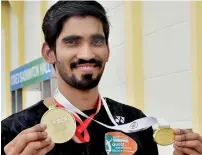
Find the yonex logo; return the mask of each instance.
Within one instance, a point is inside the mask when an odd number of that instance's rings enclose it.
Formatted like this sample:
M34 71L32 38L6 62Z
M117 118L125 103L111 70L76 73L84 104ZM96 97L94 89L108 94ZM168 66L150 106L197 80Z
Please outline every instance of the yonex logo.
M125 121L125 117L120 116L116 116L115 122L116 120L117 123L121 123L119 122L124 123Z

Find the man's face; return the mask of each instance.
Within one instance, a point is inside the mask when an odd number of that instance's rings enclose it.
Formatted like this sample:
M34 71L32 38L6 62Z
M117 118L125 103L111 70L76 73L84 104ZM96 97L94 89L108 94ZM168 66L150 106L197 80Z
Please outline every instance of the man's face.
M83 90L87 90L93 88L97 86L104 70L105 64L108 59L109 53L109 49L106 43L105 36L103 31L103 27L101 21L91 16L85 17L73 17L67 20L63 27L63 28L56 42L56 71L59 75L66 83L75 88Z

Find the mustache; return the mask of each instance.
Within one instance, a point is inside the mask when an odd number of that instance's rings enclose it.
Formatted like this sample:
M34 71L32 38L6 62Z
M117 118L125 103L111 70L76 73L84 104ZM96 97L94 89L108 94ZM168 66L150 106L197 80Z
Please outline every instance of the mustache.
M70 66L71 69L77 68L77 65L84 64L94 64L95 67L102 67L102 61L101 60L93 59L88 60L80 59L79 60L71 63Z

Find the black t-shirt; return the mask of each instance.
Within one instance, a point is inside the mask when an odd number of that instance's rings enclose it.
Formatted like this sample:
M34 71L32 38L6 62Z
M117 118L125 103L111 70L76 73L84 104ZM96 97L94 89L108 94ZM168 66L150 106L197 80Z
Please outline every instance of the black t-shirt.
M92 121L87 129L90 135L90 142L80 144L76 143L72 140L62 144L56 144L54 148L47 155L106 155L105 146L105 134L109 132L115 132L114 130L104 127L93 121ZM12 140L23 130L31 127L35 125L40 123L42 116L48 109L43 103L43 101L41 101L36 104L22 111L12 115L1 122L2 146L1 145L2 154L6 154L2 151L4 150L4 146ZM135 155L158 155L158 151L157 146L153 139L153 131L151 127L149 129L133 133L124 133L133 139L137 143L138 149ZM139 110L133 107L123 104L117 102L106 97L106 101L111 112L115 120L120 116L123 118L125 124L140 118L145 117L145 115ZM103 105L100 110L94 118L95 119L108 125L113 125L106 112ZM91 110L83 111L85 114L89 115L95 112L95 108ZM117 125L118 124L123 124L123 121L118 121Z

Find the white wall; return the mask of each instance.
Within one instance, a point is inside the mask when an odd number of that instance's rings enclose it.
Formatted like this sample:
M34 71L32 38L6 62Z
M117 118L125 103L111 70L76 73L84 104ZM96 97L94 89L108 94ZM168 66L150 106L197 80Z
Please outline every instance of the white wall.
M4 119L6 116L6 101L5 99L6 95L6 91L4 91L5 89L5 44L4 31L2 27L1 30L1 119Z
M100 3L104 6L107 12L107 16L109 17L110 27L109 45L110 47L110 56L109 60L106 65L105 71L101 80L99 88L102 95L113 99L123 103L126 103L126 90L125 85L126 87L125 76L125 64L124 43L124 10L123 1L97 1Z
M25 63L28 63L40 57L41 57L41 32L40 13L40 1L24 1L24 16L25 36ZM37 86L37 84L26 88L26 107L28 107L36 103L41 100L41 91L37 88L39 88L39 83Z
M57 2L55 1L48 1L48 8L49 8L55 3Z
M191 80L190 59L190 40L189 1L175 2L157 2L145 1L143 4L143 17L144 49L144 69L145 91L145 108L146 114L161 118L163 118L171 124L171 127L178 128L191 128L192 112ZM163 147L159 146L160 154L165 155L171 155L173 150L172 145L168 147Z
M16 15L12 8L10 7L10 27L11 33L10 31L11 45L10 43L11 47L11 69L13 70L19 67L18 64L18 20Z
M24 19L25 37L25 63L29 63L29 62L38 58L41 57L41 33L40 14L40 1L24 1Z

